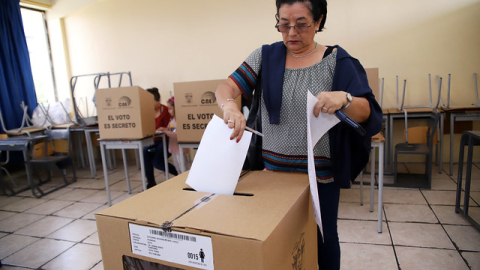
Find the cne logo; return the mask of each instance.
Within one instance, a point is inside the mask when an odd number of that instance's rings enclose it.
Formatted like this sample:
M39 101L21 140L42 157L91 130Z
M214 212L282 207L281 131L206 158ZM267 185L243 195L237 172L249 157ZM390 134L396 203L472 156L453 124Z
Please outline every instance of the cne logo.
M210 91L206 91L201 97L201 104L206 105L213 105L216 101L215 93Z
M191 103L192 102L193 94L191 93L185 93L186 102L189 103Z
M131 104L131 100L130 98L126 96L122 96L119 100L118 105L120 107L126 107L130 105Z
M107 105L108 107L111 106L111 101L112 101L111 97L107 97L105 100L106 107Z

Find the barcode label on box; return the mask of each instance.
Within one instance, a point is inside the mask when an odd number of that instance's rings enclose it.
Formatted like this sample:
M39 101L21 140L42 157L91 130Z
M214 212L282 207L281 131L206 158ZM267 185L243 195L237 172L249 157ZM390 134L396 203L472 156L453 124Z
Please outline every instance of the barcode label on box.
M155 235L159 235L160 236L165 237L182 241L182 240L196 242L196 237L194 236L192 236L181 234L169 232L165 232L160 230L154 229L150 229L150 233Z
M173 231L171 232L166 232L160 229L129 223L132 253L156 259L184 265L194 267L201 269L214 270L213 257L213 253L212 242L210 237L196 235Z

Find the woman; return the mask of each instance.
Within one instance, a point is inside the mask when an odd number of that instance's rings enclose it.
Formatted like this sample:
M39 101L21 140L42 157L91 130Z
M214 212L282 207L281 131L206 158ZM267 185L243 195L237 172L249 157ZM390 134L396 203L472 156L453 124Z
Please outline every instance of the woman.
M261 69L262 92L261 111L263 140L262 145L262 155L266 170L307 172L307 125L305 109L307 102L307 90L319 99L314 108L314 115L318 117L319 113L333 114L336 110L341 110L365 129L367 134L362 137L342 121L324 135L314 147L315 162L324 236L318 231L318 259L319 269L340 269L340 249L337 228L337 219L340 188L349 188L351 183L360 172L368 161L371 137L380 131L382 113L368 84L365 71L359 62L339 46L325 46L317 43L314 39L316 34L323 29L327 14L327 0L277 0L276 28L282 34L283 42L278 42L255 50L231 76L217 88L216 95L218 103L223 111L224 122L233 130L230 139L241 140L247 121L233 101L240 93L247 97L251 96Z
M154 167L165 172L165 168L162 138L155 138L153 146L148 146L143 149L144 161L145 175L147 179L147 189L148 189L156 185L154 174ZM163 128L167 127L171 117L167 106L161 104L161 99L160 94L157 88L150 88L146 90L151 93L154 99L155 117L155 123L157 131L162 131ZM177 171L173 165L169 163L169 173L177 176ZM167 155L170 156L170 153Z

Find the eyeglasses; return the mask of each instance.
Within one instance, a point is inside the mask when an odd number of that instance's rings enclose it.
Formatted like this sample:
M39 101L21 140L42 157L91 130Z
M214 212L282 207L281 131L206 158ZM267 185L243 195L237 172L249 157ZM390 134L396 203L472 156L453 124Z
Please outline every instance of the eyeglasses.
M279 25L278 22L275 26L276 29L277 27L278 32L287 33L289 32L292 27L299 33L306 32L310 26L311 27L315 22L314 20L309 26L307 23L298 23L294 25L282 24Z

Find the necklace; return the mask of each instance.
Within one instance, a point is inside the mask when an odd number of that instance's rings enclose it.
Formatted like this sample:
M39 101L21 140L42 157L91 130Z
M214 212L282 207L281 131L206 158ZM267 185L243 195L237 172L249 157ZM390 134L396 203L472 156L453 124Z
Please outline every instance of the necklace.
M318 43L316 41L316 45L315 47L310 53L303 55L295 55L292 53L287 49L287 51L291 56L296 58L300 58L308 56L316 51L317 47L318 47Z

